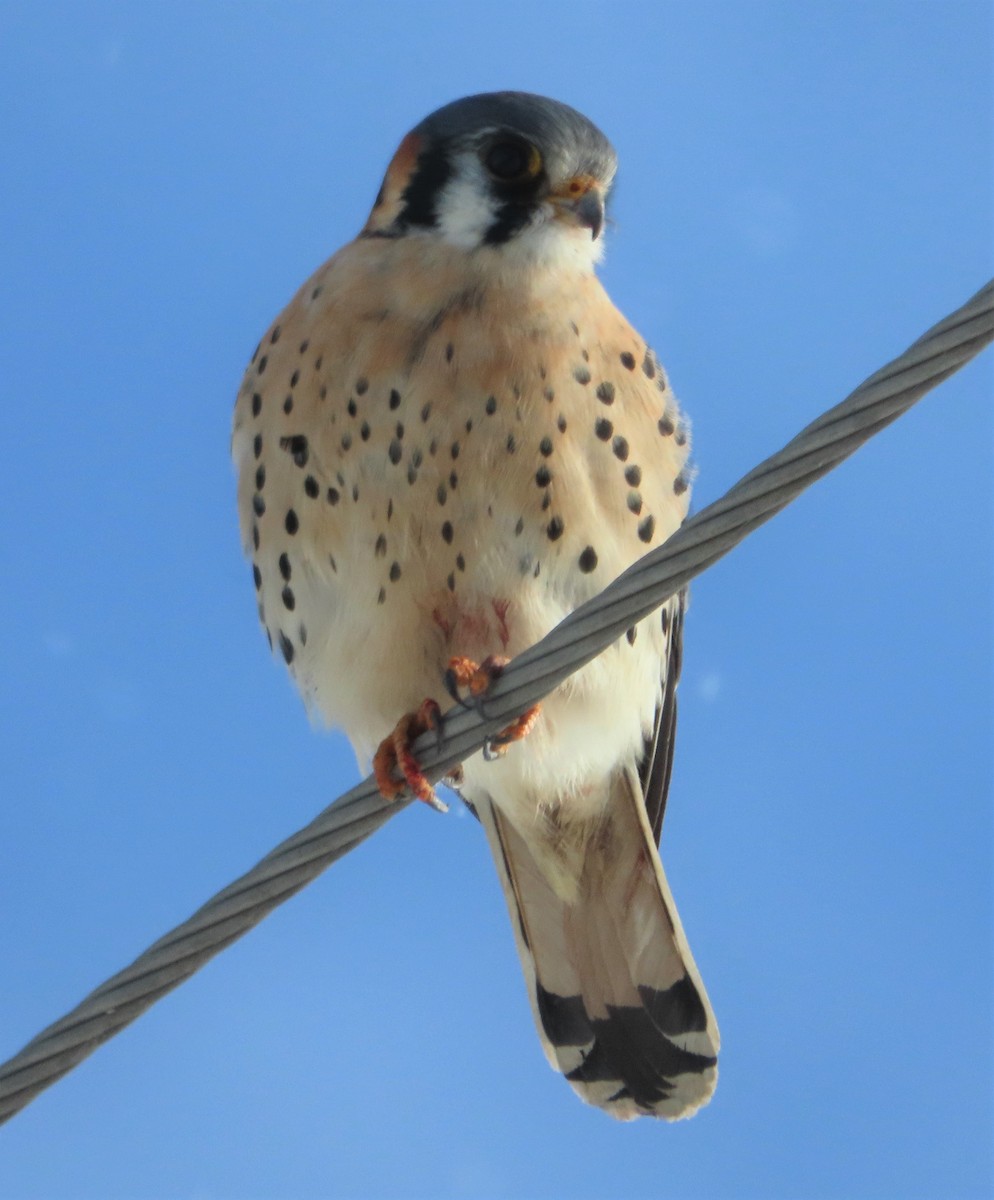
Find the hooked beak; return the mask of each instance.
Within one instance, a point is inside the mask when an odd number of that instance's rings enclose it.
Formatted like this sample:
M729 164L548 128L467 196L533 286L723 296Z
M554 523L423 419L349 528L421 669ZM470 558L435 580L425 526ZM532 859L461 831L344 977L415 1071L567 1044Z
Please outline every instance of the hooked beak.
M550 198L554 206L555 214L557 218L590 230L592 239L596 240L603 226L605 210L604 197L601 189L596 180L589 176L577 176L570 180L561 188L551 193Z

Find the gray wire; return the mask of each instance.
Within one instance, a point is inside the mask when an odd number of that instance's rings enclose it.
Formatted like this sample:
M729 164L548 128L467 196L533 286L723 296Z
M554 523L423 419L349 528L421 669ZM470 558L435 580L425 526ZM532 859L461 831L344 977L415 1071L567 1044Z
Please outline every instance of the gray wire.
M459 706L445 715L440 742L430 733L416 743L417 756L430 779L438 780L495 734L722 556L931 389L971 359L994 338L994 280L958 310L932 328L899 357L872 376L839 405L824 414L712 504L688 520L676 534L629 569L600 594L574 612L541 641L516 658L489 691L481 710ZM283 843L52 1025L0 1067L0 1123L8 1119L154 1003L372 833L407 804L386 802L369 778L331 804L317 818Z

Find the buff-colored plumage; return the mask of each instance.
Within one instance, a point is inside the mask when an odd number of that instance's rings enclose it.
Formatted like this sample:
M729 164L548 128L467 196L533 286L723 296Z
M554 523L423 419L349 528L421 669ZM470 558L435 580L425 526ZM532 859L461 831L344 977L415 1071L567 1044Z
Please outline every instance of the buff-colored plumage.
M402 714L442 691L441 678L451 656L516 655L678 527L687 509L687 435L676 402L651 351L612 304L595 276L590 249L552 225L534 237L475 253L459 244L470 218L438 222L456 236L394 236L426 139L412 134L400 147L364 236L342 249L305 284L263 337L237 400L234 441L243 540L253 563L262 620L311 708L347 733L363 765ZM620 1116L687 1114L707 1099L714 1085L717 1030L658 862L644 796L653 765L646 749L660 713L671 726L682 600L643 622L549 697L532 735L494 763L467 761L462 791L483 821L509 902L535 1013L547 1053L585 1098ZM661 817L665 780L650 798ZM660 751L668 764L671 727Z

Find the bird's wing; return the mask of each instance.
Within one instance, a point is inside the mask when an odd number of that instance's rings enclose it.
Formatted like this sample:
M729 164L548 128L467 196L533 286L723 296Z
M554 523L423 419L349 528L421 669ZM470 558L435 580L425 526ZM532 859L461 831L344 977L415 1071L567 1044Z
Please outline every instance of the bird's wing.
M682 664L683 625L687 594L685 589L663 606L662 617L667 638L665 668L662 678L662 691L652 734L645 742L645 754L637 766L648 819L657 846L659 845L673 762L677 716L677 690Z

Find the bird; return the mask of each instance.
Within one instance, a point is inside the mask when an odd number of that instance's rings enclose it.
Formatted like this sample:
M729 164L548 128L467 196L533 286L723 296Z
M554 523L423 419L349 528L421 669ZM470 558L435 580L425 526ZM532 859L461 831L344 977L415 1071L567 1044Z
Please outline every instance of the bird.
M677 529L687 515L692 475L688 424L655 353L615 306L595 273L604 248L606 203L618 166L613 145L592 122L565 103L520 91L465 96L432 112L399 143L363 229L309 278L266 330L244 375L236 402L232 443L242 539L253 573L260 621L313 715L348 736L363 769L373 764L383 794L438 801L409 748L417 733L438 724L441 691L475 703L506 664ZM508 907L536 1027L547 1058L583 1100L619 1119L688 1117L710 1099L717 1081L718 1029L657 852L672 765L686 596L680 593L640 622L453 774L450 782L484 829Z

